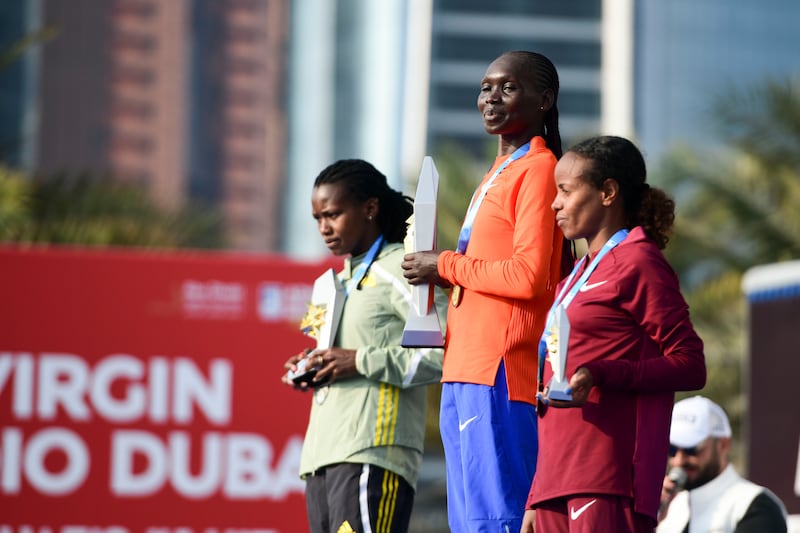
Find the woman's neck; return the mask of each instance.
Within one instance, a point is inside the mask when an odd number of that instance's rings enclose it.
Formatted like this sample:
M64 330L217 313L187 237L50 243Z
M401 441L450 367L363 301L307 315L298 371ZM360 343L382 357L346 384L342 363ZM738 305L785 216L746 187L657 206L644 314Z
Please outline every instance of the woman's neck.
M357 257L366 253L374 243L381 235L380 231L376 226L373 230L368 231L361 243L360 246L355 247L351 252L351 257Z
M538 134L533 131L528 131L524 133L515 135L500 135L498 138L498 150L497 157L503 157L511 154L519 148L529 142Z
M615 225L599 231L593 238L587 238L588 256L593 257L617 232L625 227L624 225Z

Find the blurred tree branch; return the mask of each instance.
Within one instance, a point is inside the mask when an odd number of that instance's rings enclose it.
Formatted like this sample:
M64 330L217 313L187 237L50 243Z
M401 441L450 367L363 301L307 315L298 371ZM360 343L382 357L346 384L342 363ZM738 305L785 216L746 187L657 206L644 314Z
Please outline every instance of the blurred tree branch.
M59 32L57 28L53 27L45 27L36 31L29 33L17 41L5 50L0 51L0 72L17 60L28 51L29 48L35 45L45 43L51 40L57 36Z

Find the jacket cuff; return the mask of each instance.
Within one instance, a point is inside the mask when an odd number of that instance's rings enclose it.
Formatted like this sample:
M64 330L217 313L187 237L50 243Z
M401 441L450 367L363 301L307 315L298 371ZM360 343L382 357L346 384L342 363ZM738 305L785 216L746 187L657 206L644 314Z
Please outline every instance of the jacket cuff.
M437 269L441 277L453 283L451 276L450 269L452 262L452 256L457 254L453 251L449 250L443 250L439 255L437 259Z
M576 372L581 368L586 368L590 373L592 377L594 386L604 385L606 381L606 374L604 369L608 367L599 362L591 362L580 366L576 371Z

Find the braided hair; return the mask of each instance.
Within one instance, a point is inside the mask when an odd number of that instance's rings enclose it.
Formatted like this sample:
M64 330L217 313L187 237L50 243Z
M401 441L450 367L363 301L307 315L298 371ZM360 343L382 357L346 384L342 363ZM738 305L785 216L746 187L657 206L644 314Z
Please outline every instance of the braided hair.
M393 189L388 185L386 177L371 164L361 159L343 159L333 163L321 171L314 183L315 188L323 184L339 184L343 186L347 198L358 203L362 203L372 198L377 198L379 207L376 221L387 242L402 242L405 237L407 226L406 221L413 212L413 199Z
M556 68L552 61L542 54L535 52L518 50L504 53L500 57L509 57L519 64L534 84L536 90L541 93L549 89L553 95L553 104L546 112L544 118L544 137L546 145L558 160L563 154L562 142L559 127L559 114L557 104L560 85L559 78ZM574 264L577 254L574 243L564 239L562 243L561 274L562 278L569 274Z
M546 113L544 119L544 138L547 146L559 160L563 153L562 144L559 128L559 114L557 104L559 88L559 77L555 66L547 57L537 52L525 51L511 51L500 55L512 58L521 65L524 71L528 74L535 85L536 90L541 93L549 89L553 94L553 103L551 107Z
M642 226L647 235L654 240L660 249L664 249L669 239L669 234L674 222L675 203L663 190L653 187L646 183L646 166L642 154L632 142L624 138L615 136L600 136L587 139L570 148L569 151L589 161L592 169L583 177L595 187L600 189L606 179L614 179L618 184L623 203L627 227Z

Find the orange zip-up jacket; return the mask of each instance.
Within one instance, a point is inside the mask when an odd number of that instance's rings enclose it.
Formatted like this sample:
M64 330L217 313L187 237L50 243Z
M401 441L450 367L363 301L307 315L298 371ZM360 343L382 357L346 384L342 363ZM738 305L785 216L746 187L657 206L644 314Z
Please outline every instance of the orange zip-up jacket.
M554 168L557 161L541 136L532 138L529 152L503 169L488 191L475 217L470 240L464 255L447 250L438 255L439 274L454 285L463 286L463 297L458 307L449 308L442 382L463 382L493 386L500 362L504 360L507 377L509 399L535 404L538 344L560 275L560 264L563 234L556 225L551 205L556 195ZM487 181L507 156L498 158L480 185Z

